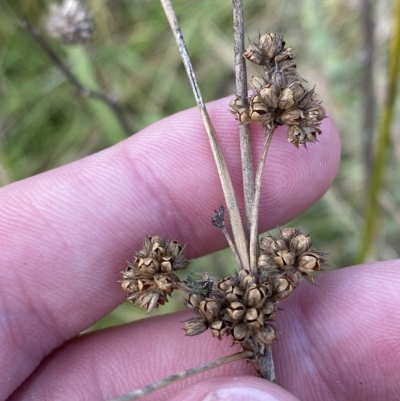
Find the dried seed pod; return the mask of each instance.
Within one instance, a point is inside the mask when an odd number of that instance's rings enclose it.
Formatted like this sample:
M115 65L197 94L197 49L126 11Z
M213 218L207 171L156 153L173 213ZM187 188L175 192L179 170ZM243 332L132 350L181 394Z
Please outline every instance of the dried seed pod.
M292 54L292 50L294 50L290 47L288 48L286 48L277 54L274 59L276 63L280 63L288 59L293 59L296 57Z
M259 310L256 308L251 308L246 311L244 318L244 319L248 326L249 327L254 330L260 330L264 325L264 316L261 310Z
M243 124L247 124L250 123L249 107L248 103L237 97L236 98L231 100L229 106L229 111L236 116L236 118L239 122Z
M221 311L221 309L219 303L212 297L206 297L205 300L201 301L199 305L199 309L202 316L209 322L211 322L215 320L219 315Z
M245 340L248 333L248 327L246 323L238 323L233 327L232 334L233 338L235 343L241 343Z
M243 297L243 301L248 307L252 307L256 306L262 302L266 295L264 289L260 287L254 283L248 287Z
M57 39L61 39L63 43L69 45L83 43L89 39L93 31L92 17L79 0L65 0L59 5L54 3L50 5L49 14L46 21L46 28L49 35Z
M200 334L206 330L207 330L209 326L208 326L207 322L202 318L200 317L196 317L188 320L184 323L184 329L186 333L187 336L194 336Z
M302 110L299 108L292 108L288 110L287 110L280 116L280 120L282 124L291 125L300 124L302 117Z
M316 253L308 252L310 253L303 253L303 254L299 256L298 266L298 270L304 273L310 273L321 270L324 260L320 254Z
M295 255L290 251L286 249L284 250L280 250L277 252L277 256L274 257L274 261L277 266L282 269L287 270L287 268L292 268L295 262Z
M273 116L267 105L263 103L262 99L257 95L255 95L250 98L250 105L249 114L250 118L252 121L261 122L267 122L271 120Z
M136 253L134 261L128 264L127 270L121 274L123 274L122 288L128 293L127 299L137 305L146 307L148 313L152 309L167 302L167 298L177 287L177 283L181 280L171 272L185 267L189 264L183 253L183 247L176 241L170 241L158 236L152 237L147 237L144 243L143 249Z
M235 302L237 301L230 303L230 305L226 310L227 316L229 317L229 321L233 322L237 322L243 319L244 316L246 312L246 308L244 306L241 302Z
M212 333L213 336L218 338L221 339L224 335L229 333L229 328L224 321L220 320L215 320L217 321L212 322L211 326L210 326Z
M261 344L266 346L270 346L274 340L275 340L277 335L275 327L269 324L265 324L263 329L256 332L256 340Z
M255 64L261 65L265 62L265 58L263 54L258 45L250 41L250 44L246 49L243 55L246 59Z
M281 300L291 295L293 292L295 288L293 284L291 282L287 277L283 276L275 281L273 290L273 294L272 299L276 301Z
M259 41L259 48L263 54L270 59L274 59L277 54L281 52L284 46L283 36L275 33L267 33L260 36Z
M299 255L303 253L308 251L312 245L312 243L311 238L307 235L302 234L298 233L297 235L293 237L290 243L290 246L296 255Z
M277 109L279 100L278 95L278 90L275 85L269 84L267 84L260 89L258 93L259 99L269 108Z
M254 91L258 92L262 89L261 88L268 84L268 81L264 78L260 76L252 76L251 82L250 83Z

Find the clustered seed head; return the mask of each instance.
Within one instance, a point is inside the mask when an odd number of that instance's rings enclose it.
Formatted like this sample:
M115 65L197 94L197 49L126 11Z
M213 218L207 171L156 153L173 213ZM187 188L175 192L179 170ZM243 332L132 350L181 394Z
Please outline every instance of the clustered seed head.
M257 268L250 271L244 270L239 271L235 276L229 276L221 280L206 293L193 291L186 301L186 306L198 316L185 321L185 330L187 335L192 336L199 334L210 328L213 336L220 339L226 335L231 336L234 343L240 343L245 350L251 350L257 355L264 354L266 346L270 346L277 334L276 329L272 323L279 301L291 295L299 283L300 278L304 277L314 284L317 284L311 273L321 270L325 261L322 254L310 249L312 245L310 237L293 228L284 228L280 233L279 239L269 236L262 238L260 242L261 254Z
M59 5L54 3L50 5L50 10L46 22L46 27L49 35L57 39L61 39L64 44L73 44L84 43L89 39L93 32L93 22L90 14L81 3L79 0L65 0Z
M275 33L267 33L260 36L257 44L252 42L243 55L246 59L263 67L265 76L253 76L251 82L254 93L247 99L236 98L231 101L229 109L240 123L247 124L253 121L262 123L267 129L272 130L277 126L284 125L288 126L287 140L297 147L304 145L308 142L317 142L317 135L323 133L319 128L322 120L326 117L325 111L313 89L309 91L303 85L306 81L300 77L296 69L295 57L291 48L285 48L285 43L282 36Z
M189 263L184 256L184 247L174 240L166 240L160 236L148 236L144 243L143 249L136 253L132 263L128 263L128 267L123 273L122 287L129 294L126 299L141 307L145 306L148 312L153 309L168 302L167 296L171 294L177 287L177 283L181 280L172 272L186 268Z

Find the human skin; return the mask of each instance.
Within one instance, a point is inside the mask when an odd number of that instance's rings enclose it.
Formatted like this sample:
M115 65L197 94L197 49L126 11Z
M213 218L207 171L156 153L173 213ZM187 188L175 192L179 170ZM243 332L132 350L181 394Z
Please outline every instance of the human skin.
M140 249L146 234L161 235L187 243L187 258L194 258L227 247L222 233L210 224L211 213L224 202L210 148L197 110L192 109L163 120L111 148L68 165L7 186L0 190L0 317L0 399L21 400L101 400L115 397L168 375L238 351L228 338L218 342L207 332L192 338L183 336L182 323L191 313L183 312L145 320L77 337L79 333L120 304L125 296L118 282L127 259L132 259L133 251ZM255 377L252 365L241 360L179 383L151 395L147 400L253 399L274 400L395 400L400 392L399 287L399 261L388 261L329 272L318 276L319 287L303 282L294 295L280 304L284 310L277 314L276 325L279 329L279 340L273 345L279 386ZM304 211L319 199L330 186L337 172L340 155L340 141L333 120L328 118L321 123L323 132L318 143L299 150L285 141L285 129L278 129L271 143L261 197L260 232L284 223ZM222 145L237 193L241 191L241 172L236 121L227 111L228 98L209 104L209 111ZM260 151L263 139L262 128L254 126L252 130L253 145Z

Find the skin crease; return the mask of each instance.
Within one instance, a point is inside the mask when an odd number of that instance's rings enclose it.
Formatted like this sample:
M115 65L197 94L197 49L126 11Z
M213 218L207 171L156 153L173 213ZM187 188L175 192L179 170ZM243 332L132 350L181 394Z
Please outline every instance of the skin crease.
M146 234L156 234L188 243L186 256L193 258L226 247L223 235L209 223L212 212L224 201L209 146L197 110L191 109L159 122L114 147L66 166L7 186L0 190L1 211L0 226L0 399L21 400L99 400L114 397L163 377L237 351L229 339L217 341L207 332L193 338L184 337L181 322L192 315L184 312L146 320L79 337L75 336L122 302L125 297L118 281L127 259L131 259L134 248L139 250ZM300 400L397 400L400 393L399 344L397 337L400 329L398 284L400 280L399 261L388 261L323 273L318 279L319 287L303 282L293 296L279 304L285 311L277 314L276 325L280 330L279 339L274 345L278 383ZM339 161L340 145L337 131L331 117L323 121L320 142L299 150L286 142L284 128L274 135L267 164L261 200L260 232L281 224L307 209L323 195L335 177ZM230 386L226 376L232 376L232 383L240 383L240 388L259 389L280 400L296 399L278 386L250 376L255 374L250 363L240 361L177 384L146 398L152 400L179 399L177 391L189 391L182 399L197 400L206 395L195 389L225 389ZM226 110L229 99L223 99L209 104L209 111L224 150L235 187L239 194L241 175L236 123ZM262 130L254 125L252 129L253 143L260 152L263 137ZM215 394L215 399L223 399L221 394Z

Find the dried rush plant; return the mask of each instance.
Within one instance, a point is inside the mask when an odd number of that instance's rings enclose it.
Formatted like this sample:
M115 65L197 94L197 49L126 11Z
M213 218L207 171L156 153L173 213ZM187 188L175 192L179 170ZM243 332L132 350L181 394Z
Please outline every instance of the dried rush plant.
M180 290L186 293L186 306L196 315L183 324L187 336L194 336L208 330L218 339L228 336L243 347L243 352L226 357L207 365L181 373L124 396L118 400L135 399L179 379L240 358L245 358L253 363L259 376L275 382L271 345L277 336L277 329L272 325L279 301L292 295L302 277L316 285L313 273L320 270L325 262L324 255L312 249L312 242L309 236L294 228L281 228L278 238L267 236L258 241L258 215L262 177L269 144L276 128L283 125L287 126L287 141L298 148L317 141L321 120L325 118L325 112L314 90L305 89L305 80L297 73L295 57L290 47L286 47L282 36L275 33L267 33L260 35L257 43L251 42L245 52L243 42L243 15L241 1L234 1L234 26L238 95L230 101L229 109L239 122L243 164L247 228L248 236L243 228L232 185L222 152L202 99L172 5L169 0L161 0L186 67L210 142L223 188L232 228L233 240L225 226L223 205L217 210L211 220L213 225L221 229L234 253L237 265L230 276L215 280L206 272L198 280L188 278L182 282L175 273L187 267L189 263L184 254L185 248L175 240L169 240L156 235L147 237L141 250L137 252L134 259L123 273L122 287L128 293L127 300L150 311L165 303L174 290ZM248 126L251 122L260 123L265 129L265 143L255 176L251 168L251 150ZM250 79L253 93L249 98L247 94L245 71L245 59L260 66L263 73Z

